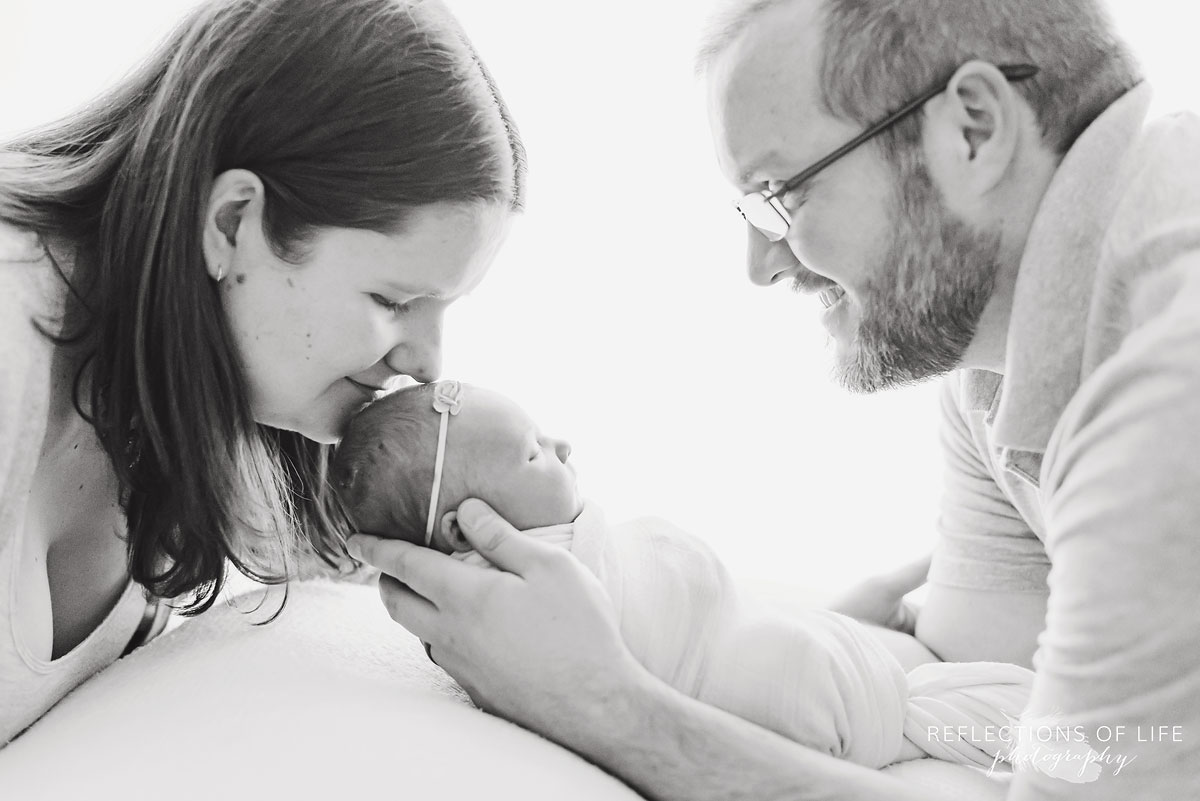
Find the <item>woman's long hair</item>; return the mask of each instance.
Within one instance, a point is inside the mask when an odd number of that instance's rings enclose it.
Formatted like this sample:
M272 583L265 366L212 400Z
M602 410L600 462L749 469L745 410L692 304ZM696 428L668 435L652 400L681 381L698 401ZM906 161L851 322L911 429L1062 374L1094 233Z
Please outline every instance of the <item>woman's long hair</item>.
M69 277L78 315L55 341L81 346L87 358L75 381L74 405L92 423L116 471L128 524L128 559L132 578L162 598L190 597L184 611L195 614L211 606L225 579L225 559L260 583L286 582L290 557L312 551L333 568L345 563L345 519L326 481L329 447L254 423L216 287L205 269L200 234L212 181L223 171L240 167L258 174L266 189L264 223L268 240L281 257L301 261L305 238L321 227L401 231L408 211L433 202L486 200L522 206L525 154L502 98L456 22L439 3L405 0L215 0L196 9L141 68L107 95L67 119L0 147L0 220L72 245L77 265Z

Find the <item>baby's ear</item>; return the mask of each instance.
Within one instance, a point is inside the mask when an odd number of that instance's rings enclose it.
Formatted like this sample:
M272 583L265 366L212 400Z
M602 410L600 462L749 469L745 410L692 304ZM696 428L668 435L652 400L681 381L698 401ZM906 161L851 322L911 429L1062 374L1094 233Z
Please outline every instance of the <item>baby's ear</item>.
M466 539L457 520L457 511L448 511L442 517L440 521L441 534L446 542L457 552L464 552L473 550L473 546Z

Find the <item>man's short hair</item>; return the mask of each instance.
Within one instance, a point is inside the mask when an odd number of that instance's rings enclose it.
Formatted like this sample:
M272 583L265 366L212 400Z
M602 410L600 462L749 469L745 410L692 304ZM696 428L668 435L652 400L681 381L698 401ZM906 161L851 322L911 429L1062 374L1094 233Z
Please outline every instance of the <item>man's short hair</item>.
M1037 77L1015 84L1035 113L1046 145L1061 156L1108 106L1142 79L1140 69L1127 45L1118 36L1101 0L823 0L824 27L820 74L823 103L830 114L867 126L950 74L965 62L978 58L995 64L1030 63L1040 68ZM732 0L715 16L698 54L697 67L701 72L766 11L795 0ZM916 117L902 123L880 140L891 156L920 140L920 127Z

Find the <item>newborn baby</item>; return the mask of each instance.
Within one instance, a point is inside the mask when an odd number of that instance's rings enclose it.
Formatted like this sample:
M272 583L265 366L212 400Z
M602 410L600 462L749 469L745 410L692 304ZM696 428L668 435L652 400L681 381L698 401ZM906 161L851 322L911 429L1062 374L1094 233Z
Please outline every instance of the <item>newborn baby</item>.
M927 755L990 769L1010 748L995 734L1019 717L1028 699L1032 672L1017 666L994 663L927 663L905 674L895 657L859 622L823 609L785 616L767 609L737 590L723 566L703 543L661 520L644 519L609 527L596 504L581 501L567 443L543 435L520 407L498 393L449 381L399 390L369 405L353 421L335 456L331 478L358 530L427 545L465 561L490 566L465 540L456 522L458 504L470 497L480 497L524 533L567 548L599 578L618 613L623 638L633 654L648 670L680 691L825 753L875 768Z

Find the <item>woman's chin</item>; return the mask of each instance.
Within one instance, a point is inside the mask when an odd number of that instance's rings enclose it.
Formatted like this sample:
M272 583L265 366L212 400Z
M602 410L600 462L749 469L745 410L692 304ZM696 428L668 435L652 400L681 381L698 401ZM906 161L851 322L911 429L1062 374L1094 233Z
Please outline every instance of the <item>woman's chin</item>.
M307 439L322 444L333 445L339 442L356 408L349 413L338 415L328 415L323 419L298 419L277 415L266 415L257 417L257 422L275 429L297 433Z
M340 433L300 431L299 433L306 438L319 444L326 445L335 445L340 441L341 437Z

